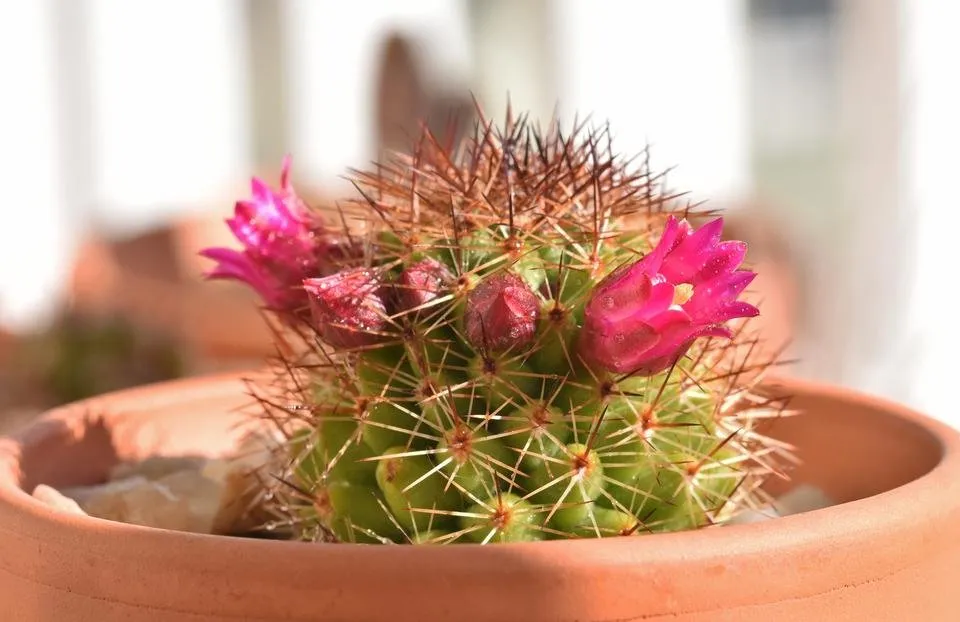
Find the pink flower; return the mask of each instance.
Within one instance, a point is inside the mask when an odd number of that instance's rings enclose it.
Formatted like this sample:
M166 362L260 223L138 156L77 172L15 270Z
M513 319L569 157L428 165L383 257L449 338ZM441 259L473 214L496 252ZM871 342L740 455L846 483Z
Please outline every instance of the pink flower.
M305 310L307 301L302 285L303 279L328 274L331 270L331 262L338 254L345 255L344 245L337 237L325 232L320 222L312 215L289 183L290 158L283 161L280 192L276 192L258 178L252 179L252 199L236 202L234 217L225 221L243 246L243 250L224 248L205 248L200 254L219 263L204 276L213 279L230 279L245 282L261 296L267 306L277 310L296 312Z
M382 293L383 287L377 275L368 269L357 268L339 272L322 278L312 278L304 280L303 287L308 295L313 323L322 340L337 349L350 349L369 345L381 340L381 332L387 324L387 313Z
M730 338L732 333L725 323L735 318L752 317L759 314L757 307L736 299L757 274L738 269L746 253L746 244L739 241L720 242L723 220L718 218L694 232L686 220L678 221L672 215L657 246L639 261L615 271L596 286L586 306L578 349L587 362L612 372L651 375L669 368L685 353L697 338L707 336Z
M519 348L530 343L535 336L540 310L539 300L522 278L512 273L505 272L488 277L468 294L464 319L466 337L475 348L497 351Z

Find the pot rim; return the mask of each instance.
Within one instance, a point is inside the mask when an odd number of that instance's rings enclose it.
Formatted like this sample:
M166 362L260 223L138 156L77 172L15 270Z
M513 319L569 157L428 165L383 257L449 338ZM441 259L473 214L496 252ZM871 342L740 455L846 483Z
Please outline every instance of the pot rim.
M572 555L586 564L619 565L641 559L650 564L703 563L728 564L734 560L779 551L822 548L826 539L845 546L867 546L878 535L928 532L936 527L932 507L940 519L960 513L960 433L951 427L896 402L843 387L803 379L772 377L764 384L772 390L815 395L840 402L855 403L877 409L918 426L941 443L941 460L925 474L903 485L872 496L774 520L681 532L648 534L643 537L563 540L522 543L500 543L493 547L467 543L430 547L327 544L312 547L300 542L199 534L140 526L56 511L23 490L17 481L20 442L47 419L76 417L98 401L107 400L121 405L136 402L149 393L150 411L201 397L237 396L246 381L263 373L255 370L202 376L152 384L114 392L52 409L13 435L0 437L0 509L39 531L81 532L85 541L98 547L122 535L127 543L136 540L174 552L187 545L201 548L205 555L227 552L259 555L282 552L299 560L330 564L345 557L383 561L437 563L456 560L459 566L469 556L511 552L546 561L560 553Z

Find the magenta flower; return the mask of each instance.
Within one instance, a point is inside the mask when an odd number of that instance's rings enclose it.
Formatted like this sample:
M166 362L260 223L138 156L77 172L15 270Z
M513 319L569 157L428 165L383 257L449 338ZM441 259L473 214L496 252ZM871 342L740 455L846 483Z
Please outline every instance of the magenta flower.
M686 220L678 221L671 215L658 245L639 261L615 271L596 286L586 306L578 349L587 362L612 372L651 375L668 369L685 353L697 338L707 336L730 338L732 333L725 323L731 319L756 316L760 312L753 305L736 299L757 274L738 269L746 253L746 244L739 241L720 242L723 220L718 218L694 232Z
M346 254L343 242L325 231L317 218L312 215L289 183L290 158L283 161L280 192L276 192L258 178L252 179L252 199L236 202L234 217L225 221L243 246L243 250L224 248L205 248L200 254L219 263L204 276L213 279L229 279L245 282L255 290L269 308L293 312L305 311L307 300L301 284L305 278L329 274L332 262L340 255Z
M505 272L488 277L469 293L464 317L466 338L475 348L493 351L500 351L521 347L530 343L535 336L540 310L539 300L523 279L515 274Z
M387 321L387 314L383 294L383 286L376 274L368 269L357 268L342 271L322 278L305 279L302 286L308 295L313 323L323 341L337 349L350 349L372 344L380 340Z

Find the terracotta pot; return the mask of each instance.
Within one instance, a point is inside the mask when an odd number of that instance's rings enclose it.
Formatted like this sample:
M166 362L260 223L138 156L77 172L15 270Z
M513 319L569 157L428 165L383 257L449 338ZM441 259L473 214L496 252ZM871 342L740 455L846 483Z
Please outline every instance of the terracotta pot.
M166 226L124 239L91 239L81 248L71 277L69 304L79 312L119 313L136 324L168 334L191 354L191 374L245 369L276 353L275 339L259 308L260 299L247 288L235 282L205 281L201 275L215 264L199 255L200 250L211 246L240 247L223 220L232 213L228 209L209 214L180 218ZM300 196L310 204L319 207L334 203L328 191L305 184L298 185ZM277 170L259 176L276 184ZM238 188L235 196L242 197L249 193L249 188Z
M0 441L0 605L6 619L21 621L152 621L463 620L586 621L615 620L726 621L921 620L929 622L957 620L956 586L960 576L960 437L954 430L894 404L833 388L795 382L771 385L770 390L798 395L794 404L808 414L779 421L771 433L798 446L804 462L793 481L816 484L842 503L833 507L756 524L719 527L695 532L600 540L558 541L517 545L424 547L324 545L192 535L120 524L55 512L25 493L41 482L61 486L98 482L116 461L153 455L220 454L234 446L243 431L236 408L247 401L238 377L222 376L134 389L56 410L17 436Z

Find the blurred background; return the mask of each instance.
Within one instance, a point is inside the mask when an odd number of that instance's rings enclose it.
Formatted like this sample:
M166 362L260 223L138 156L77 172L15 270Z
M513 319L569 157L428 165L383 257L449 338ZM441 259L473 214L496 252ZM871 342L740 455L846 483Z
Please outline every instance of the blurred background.
M762 300L763 327L771 349L787 342L788 373L842 384L905 402L959 426L951 385L960 338L955 327L956 146L960 140L958 75L960 4L933 0L363 0L0 0L0 177L3 187L0 257L0 426L11 426L45 407L114 388L179 376L250 367L271 351L270 338L249 295L226 283L202 283L199 248L229 241L223 222L255 173L276 184L283 154L293 154L295 184L310 199L333 198L350 190L340 176L349 166L365 166L384 148L402 147L422 117L442 132L450 114L471 115L474 95L488 114L501 119L507 98L535 119L592 115L596 122L610 120L619 152L634 153L651 144L654 167L671 168L670 185L727 212L729 235L749 241L750 259L762 273L752 294Z

